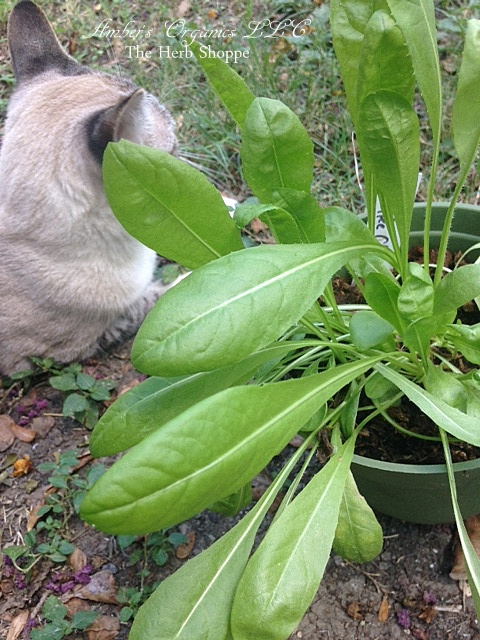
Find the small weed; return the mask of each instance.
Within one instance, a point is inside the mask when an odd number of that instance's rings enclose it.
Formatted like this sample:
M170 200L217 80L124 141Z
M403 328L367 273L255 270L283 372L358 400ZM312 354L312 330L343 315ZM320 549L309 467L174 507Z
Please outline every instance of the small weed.
M46 600L42 609L42 616L48 622L41 628L30 630L30 640L60 640L76 631L84 630L93 623L98 616L98 613L93 611L80 611L74 614L71 620L67 619L68 608L59 601L55 596L51 595Z
M104 466L100 464L93 465L89 470L85 479L81 478L76 474L71 473L72 468L78 464L78 451L67 451L60 454L57 461L39 464L37 470L51 473L48 479L50 483L57 491L45 495L45 503L37 512L38 520L34 527L23 536L23 544L10 546L3 549L3 553L10 561L15 570L29 577L32 569L37 562L44 558L56 563L65 562L74 549L73 545L62 536L63 532L68 531L69 518L77 511L85 493L105 470Z
M130 566L140 565L137 574L139 581L139 587L121 587L117 594L118 602L124 605L121 610L119 616L121 622L126 622L134 618L139 608L147 598L151 595L158 585L159 581L147 584L147 580L152 574L152 568L164 566L168 562L169 554L182 544L186 543L187 539L184 535L177 532L169 533L163 530L144 537L141 546L132 546L139 539L135 536L117 536L117 543L121 550L130 549L128 564Z

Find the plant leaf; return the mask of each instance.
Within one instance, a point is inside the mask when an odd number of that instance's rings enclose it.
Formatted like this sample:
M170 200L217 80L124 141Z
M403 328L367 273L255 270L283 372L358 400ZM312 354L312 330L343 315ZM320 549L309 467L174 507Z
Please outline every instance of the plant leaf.
M312 195L305 192L286 188L280 188L273 191L273 199L275 203L288 211L294 218L300 230L301 238L301 242L313 243L325 241L325 222L324 217L325 209L322 209Z
M471 264L460 267L448 273L441 280L435 291L435 297L434 314L444 314L456 310L463 305L467 303L480 294L480 263L478 264Z
M374 311L366 310L361 310L352 315L349 326L352 341L359 350L364 351L376 346L379 346L392 336L393 326L388 322L379 316Z
M472 325L470 326L464 325L453 324L448 326L449 330L448 337L456 348L460 351L465 358L474 364L480 365L480 324Z
M399 94L411 103L413 99L414 89L414 79L412 65L402 32L395 23L391 16L385 11L376 11L368 22L364 34L364 39L359 62L357 86L357 101L359 106L368 94L383 90L393 91Z
M382 364L378 364L375 368L386 378L392 382L438 426L454 436L476 446L480 446L480 420L472 416L466 414L452 407L439 398L435 396L397 372L393 369Z
M237 640L248 640L255 637L264 640L283 640L288 637L300 621L318 589L330 552L337 524L340 505L353 453L355 438L350 438L286 508L271 526L257 550L248 563L239 583L233 604L231 622L232 635Z
M398 332L402 334L406 327L405 321L398 311L398 300L400 288L392 276L381 273L369 273L365 279L364 294L366 300L369 305L378 315L386 320L396 328Z
M437 39L435 19L435 8L432 0L386 0L393 16L402 33L408 47L416 79L423 97L429 116L435 142L440 141L442 120L442 99L440 67L437 50ZM418 171L418 162L414 170Z
M197 270L161 297L141 326L133 345L132 361L139 370L151 375L172 376L209 370L237 362L276 339L312 307L333 274L345 263L370 251L383 256L389 252L377 243L372 245L356 242L352 243L262 246L230 254Z
M398 230L400 248L407 253L410 227L417 186L420 155L418 118L409 102L404 98L395 92L382 90L367 96L360 105L359 114L361 125L361 138L364 143L363 152L375 177L375 184L378 189L384 217L392 241ZM406 265L407 259L406 253L402 260Z
M299 347L301 342L280 344L268 349L250 355L245 359L235 364L180 379L171 379L154 377L146 380L117 399L107 410L97 424L90 438L89 447L93 456L97 457L111 455L130 448L145 438L164 424L201 400L231 386L246 382L261 365L268 361L285 355L290 351Z
M383 542L383 531L375 516L374 512L359 492L351 471L349 471L347 478L340 508L338 522L333 543L333 551L349 562L361 563L370 561L377 557L382 550Z
M465 39L464 51L458 77L458 85L452 111L452 132L454 144L463 169L468 170L474 159L480 139L480 95L478 89L480 82L480 20L470 19L468 23Z
M458 501L453 467L450 450L450 446L444 430L440 430L444 450L453 508L458 533L464 555L466 571L476 613L480 617L480 559L468 535Z
M203 174L186 163L160 150L137 145L125 140L108 145L104 155L103 166L104 187L110 205L119 221L131 235L163 256L192 269L220 256L243 248L239 231L232 220L219 193Z
M231 606L238 581L247 561L258 527L292 469L299 456L294 455L282 470L267 491L253 508L235 527L200 554L196 556L165 580L142 606L136 616L130 633L129 640L185 640L210 640L214 638L224 639L229 638L229 621Z
M316 375L279 383L231 388L205 399L182 413L130 450L103 475L88 492L81 506L81 517L104 531L118 534L145 533L177 524L206 508L215 501L238 490L266 466L270 459L281 450L302 426L334 393L370 367L378 358L369 358L331 369Z
M296 115L280 101L267 98L256 98L249 107L242 128L242 144L241 149L242 171L253 193L263 202L268 203L272 202L272 193L276 189L285 187L309 193L311 184L314 164L313 145L305 129Z
M239 74L234 71L230 65L222 60L218 57L210 57L204 54L201 46L194 41L192 41L189 46L203 70L214 92L220 99L232 117L241 129L248 109L255 97Z

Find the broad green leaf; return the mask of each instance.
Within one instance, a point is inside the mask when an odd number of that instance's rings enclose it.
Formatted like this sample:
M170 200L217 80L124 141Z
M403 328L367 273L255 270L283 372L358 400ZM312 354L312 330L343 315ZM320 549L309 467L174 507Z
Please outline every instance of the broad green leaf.
M377 359L371 358L337 367L314 376L257 386L248 386L231 388L205 399L173 419L129 451L102 476L87 494L81 506L81 517L101 530L115 534L145 533L168 527L185 520L214 502L237 491L266 466L270 459L279 452L310 417L335 393L357 376L368 370Z
M433 283L430 278L426 275L422 267L419 265L411 263L409 266L410 274L406 278L401 287L397 301L397 307L400 314L406 319L412 322L425 317L429 317L433 315L434 305L434 292Z
M331 24L334 50L340 66L342 79L344 85L350 112L357 129L357 92L359 69L365 32L368 23L377 8L381 8L380 3L366 2L362 0L331 0Z
M75 417L76 414L88 410L90 405L88 399L84 396L77 393L72 393L68 395L63 404L62 411L64 416L71 417Z
M129 640L196 640L209 640L216 638L223 640L230 638L229 625L231 606L238 581L246 564L259 526L280 489L300 456L294 455L256 505L235 527L200 554L191 559L172 575L165 579L139 610L132 627Z
M242 128L241 160L243 174L252 191L261 201L269 204L272 200L272 192L279 188L289 188L309 193L312 179L314 162L313 145L305 129L296 115L280 101L266 98L256 98L248 109Z
M448 439L443 430L440 430L445 457L455 519L458 533L460 540L465 562L466 571L474 605L477 616L480 616L480 559L468 535L458 501L455 478Z
M398 311L398 299L400 291L400 287L391 275L387 275L382 273L369 273L365 279L364 294L366 300L369 305L378 315L386 320L396 328L398 332L402 334L406 327L406 323L404 319Z
M258 218L267 224L277 242L282 243L301 243L302 239L300 234L300 230L293 216L287 211L279 206L273 205L245 204L236 207L234 219L239 228L243 228L254 218Z
M374 311L368 310L361 310L352 315L349 326L352 341L357 348L362 351L378 346L384 343L387 339L391 337L393 330L393 326L388 322L379 316Z
M452 271L442 278L435 292L435 301L434 312L437 314L444 314L456 310L480 294L480 264L475 264L465 265Z
M437 143L440 139L442 120L442 103L441 78L437 47L437 40L435 18L435 9L433 0L386 0L391 12L405 39L410 55L416 79L423 97L429 116L434 138ZM418 163L414 169L418 172Z
M388 255L388 251L377 244L370 245L361 242L327 244L262 246L230 254L195 271L163 296L147 316L138 333L132 348L132 361L139 370L151 375L172 376L209 370L237 362L253 352L266 346L276 339L307 312L322 293L331 276L347 262L369 252Z
M301 242L313 243L325 241L325 219L324 221L325 209L321 208L313 196L305 192L286 188L280 188L273 191L273 201L278 205L287 210L294 218L300 230L301 238Z
M358 242L360 240L367 243L378 243L378 241L362 219L358 215L339 207L332 206L325 209L325 229L326 241L330 243L344 241ZM390 276L390 270L384 259L372 254L367 254L358 259L350 259L349 264L360 277L365 277L370 273L383 273ZM387 259L394 264L394 256L392 252Z
M89 445L91 453L96 457L111 455L127 449L138 443L171 419L199 401L230 386L245 383L262 364L281 357L294 349L301 347L301 342L280 344L268 349L250 355L240 362L207 372L179 379L171 379L151 377L119 397L107 410L97 424L91 436Z
M375 516L373 511L359 492L351 472L349 471L340 508L338 522L333 543L333 551L347 561L361 563L370 561L377 557L382 550L383 542L383 531Z
M365 394L367 397L374 401L374 404L378 405L392 399L399 394L398 388L393 383L386 379L378 372L375 372L369 376L364 388Z
M166 258L193 269L218 257L243 248L239 231L232 220L219 193L203 174L183 161L160 150L137 145L122 139L119 143L109 143L104 155L103 174L105 191L110 205L119 221L131 235Z
M392 382L438 426L446 431L453 436L476 446L480 446L480 419L468 415L450 406L445 402L427 391L390 367L380 364L375 367L381 374Z
M467 360L473 364L480 365L480 324L469 326L464 325L452 324L449 328L448 338Z
M383 90L387 90L397 92L409 102L413 101L414 87L414 79L412 65L402 32L395 23L391 16L385 11L378 11L373 14L366 27L359 65L357 87L358 104L360 105L368 94Z
M459 157L462 168L468 170L474 159L480 139L480 94L478 90L480 83L480 20L470 19L468 23L465 39L465 43L462 61L458 76L458 85L452 111L452 132L455 148Z
M209 506L209 510L227 517L236 516L240 511L248 506L252 500L252 493L251 484L248 483L234 493L216 502Z
M231 66L218 57L211 57L205 55L204 48L194 41L189 46L203 70L213 90L223 103L232 117L241 129L248 108L255 98L254 94L250 90L239 74L233 70Z
M390 237L395 238L398 232L403 261L406 265L407 257L408 241L413 208L417 186L420 155L418 119L409 101L395 92L382 90L366 97L360 105L359 116L362 124L361 131L361 138L364 143L363 152L375 178L384 217Z
M465 413L467 412L467 392L465 387L462 382L449 372L442 370L441 368L430 363L425 378L424 385L426 390L449 405Z
M256 637L265 640L284 640L294 631L317 592L330 552L337 524L340 505L353 453L354 438L350 438L286 508L271 526L257 550L250 560L240 580L233 604L231 620L232 635L237 640L249 640Z

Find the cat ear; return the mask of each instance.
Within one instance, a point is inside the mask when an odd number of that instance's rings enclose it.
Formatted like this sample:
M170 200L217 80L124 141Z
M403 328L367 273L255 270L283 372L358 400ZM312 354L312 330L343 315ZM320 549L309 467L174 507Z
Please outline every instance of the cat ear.
M16 5L11 12L8 24L8 39L11 56L13 71L18 82L22 82L51 69L56 69L67 75L71 75L84 72L84 68L64 52L47 18L41 9L28 0L23 0Z
M101 163L106 146L110 142L114 142L124 139L140 144L145 143L145 129L148 125L148 110L146 106L148 95L144 89L139 88L128 97L115 105L95 114L87 123L88 144L91 151Z

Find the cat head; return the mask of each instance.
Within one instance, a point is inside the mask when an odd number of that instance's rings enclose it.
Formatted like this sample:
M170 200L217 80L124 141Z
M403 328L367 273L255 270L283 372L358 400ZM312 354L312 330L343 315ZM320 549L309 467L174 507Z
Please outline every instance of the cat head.
M177 145L173 120L167 110L151 95L127 79L95 71L78 63L63 50L47 18L40 8L28 0L23 0L16 5L10 15L8 26L8 39L13 70L17 81L17 86L12 103L24 102L21 109L25 118L36 118L40 135L51 128L58 130L62 121L71 130L72 118L84 126L77 128L76 135L85 137L87 149L96 160L101 162L105 148L110 141L117 141L123 138L139 144L159 148L174 154ZM33 114L25 107L27 103L37 108ZM30 128L30 121L19 126ZM22 120L22 113L18 113L18 121ZM78 137L72 144L80 143Z

